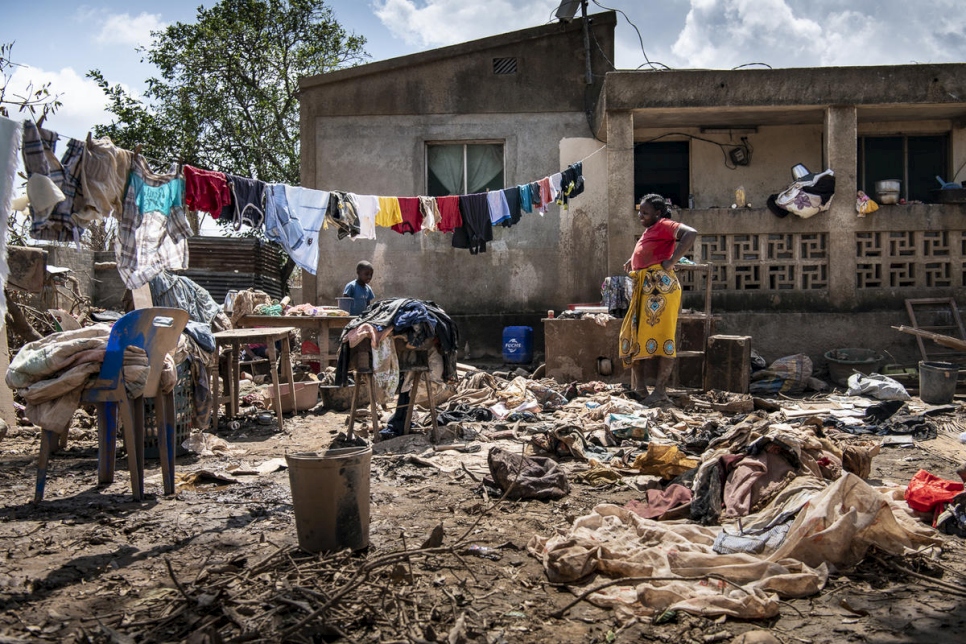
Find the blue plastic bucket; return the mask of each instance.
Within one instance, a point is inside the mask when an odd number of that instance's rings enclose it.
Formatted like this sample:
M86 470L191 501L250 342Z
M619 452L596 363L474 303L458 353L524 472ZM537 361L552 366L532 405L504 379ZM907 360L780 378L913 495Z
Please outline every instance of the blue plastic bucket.
M505 362L516 364L524 364L532 362L533 356L533 331L532 327L526 326L511 326L504 328L503 335L503 357Z

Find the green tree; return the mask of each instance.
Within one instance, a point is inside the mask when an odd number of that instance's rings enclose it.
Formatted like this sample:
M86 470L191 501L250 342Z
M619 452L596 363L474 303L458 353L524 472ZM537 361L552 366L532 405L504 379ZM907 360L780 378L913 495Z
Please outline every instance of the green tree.
M163 160L181 160L190 164L272 182L299 184L299 132L298 77L327 72L363 61L365 38L345 32L322 0L222 0L210 8L199 7L195 24L177 23L155 33L152 45L145 52L145 59L160 69L160 77L149 78L143 100L133 96L119 85L111 85L97 69L88 73L104 90L114 122L94 129L96 136L108 136L119 145L130 148L140 145L147 156Z
M61 105L58 95L50 94L50 82L35 88L32 83L28 84L22 95L9 88L13 73L13 68L22 66L11 59L14 42L9 43L0 43L0 115L11 118L10 108L15 108L18 113L29 112L40 124L49 115L54 114Z

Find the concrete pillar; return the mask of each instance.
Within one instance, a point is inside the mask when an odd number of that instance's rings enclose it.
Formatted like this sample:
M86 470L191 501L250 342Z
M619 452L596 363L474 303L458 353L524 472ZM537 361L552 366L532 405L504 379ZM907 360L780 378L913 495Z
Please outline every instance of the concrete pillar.
M640 227L633 210L634 202L634 132L633 113L629 111L607 112L606 123L608 190L608 233L607 266L608 275L616 275L623 274L623 264L630 257L633 250L635 235L640 233Z
M829 250L829 282L830 304L836 308L847 308L854 300L856 288L855 283L856 260L855 241L855 197L857 189L857 119L855 106L829 106L825 112L824 154L828 167L834 171L836 180L835 196L828 212Z

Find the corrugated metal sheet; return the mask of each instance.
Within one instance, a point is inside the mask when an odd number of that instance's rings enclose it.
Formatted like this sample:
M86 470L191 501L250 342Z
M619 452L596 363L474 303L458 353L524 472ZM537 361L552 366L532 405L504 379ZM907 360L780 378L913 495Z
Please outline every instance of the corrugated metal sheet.
M179 273L194 281L207 290L217 302L221 303L229 290L240 290L252 288L264 291L274 298L281 298L283 293L281 277L282 257L276 249L267 243L254 238L199 237L188 238L190 268Z

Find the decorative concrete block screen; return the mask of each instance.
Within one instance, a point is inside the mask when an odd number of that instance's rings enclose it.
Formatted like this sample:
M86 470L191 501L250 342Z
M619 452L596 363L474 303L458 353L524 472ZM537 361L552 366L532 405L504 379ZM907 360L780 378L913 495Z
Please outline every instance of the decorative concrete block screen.
M698 262L714 264L713 306L726 309L754 309L781 306L792 310L830 307L840 309L893 307L909 297L966 297L966 206L922 204L906 206L885 207L867 218L849 218L847 230L830 231L828 218L821 215L802 221L791 217L779 219L764 211L732 212L719 210L695 211L681 218L700 232L690 258ZM681 279L687 292L701 288L693 274L683 273Z
M724 291L793 290L823 290L828 288L828 233L763 233L759 234L738 234L700 235L697 244L697 256L702 262L709 261L714 265L713 290ZM690 288L695 276L688 274L684 284Z

